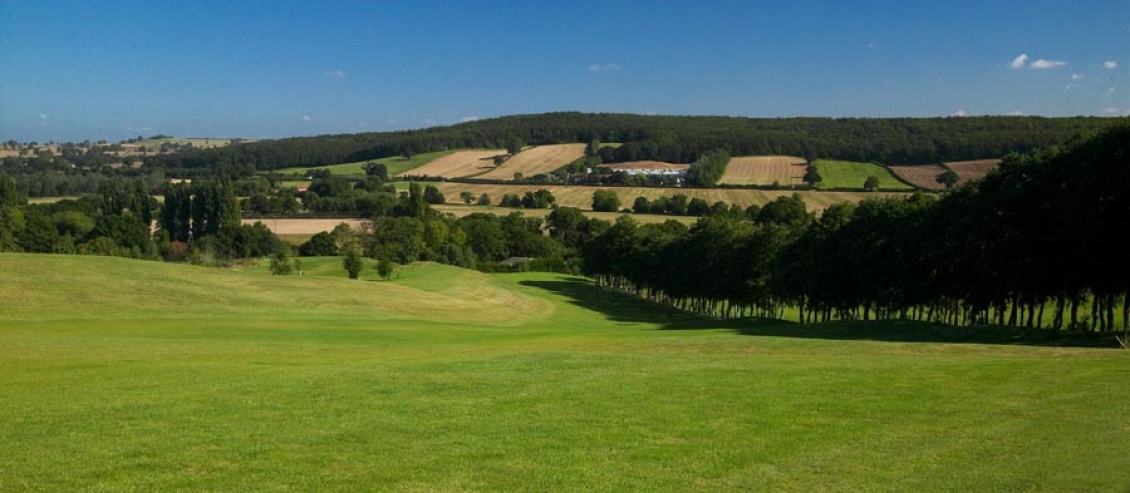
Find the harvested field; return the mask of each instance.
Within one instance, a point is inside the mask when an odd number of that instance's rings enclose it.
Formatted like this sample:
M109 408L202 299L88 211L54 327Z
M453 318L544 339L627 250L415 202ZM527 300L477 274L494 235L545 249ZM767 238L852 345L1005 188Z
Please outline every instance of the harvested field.
M613 170L627 171L628 170L644 170L667 171L683 171L689 169L690 165L686 164L674 164L665 162L653 161L637 161L633 162L629 162L604 165L606 167Z
M914 166L889 166L890 170L901 179L918 187L930 190L944 190L945 186L937 181L938 177L946 172L946 169L936 165L916 165Z
M399 177L414 176L423 176L455 178L477 175L496 169L492 160L494 156L507 153L502 149L481 149L477 150L470 150L458 151L434 160L420 167L395 175Z
M253 224L257 222L261 222L277 235L284 236L294 236L311 235L325 231L332 231L339 223L345 223L357 230L363 221L359 219L332 219L282 218L277 219L242 219L243 224Z
M979 160L955 162L949 162L945 163L946 167L954 171L959 176L959 183L980 179L986 175L992 170L999 166L1000 159L989 159L987 160Z
M744 156L732 158L718 183L723 184L754 185L770 185L775 182L785 186L790 185L803 184L803 177L805 173L806 163L805 159L793 156Z
M546 217L553 209L532 209L510 208L491 206L482 206L445 204L433 207L443 213L449 213L457 217L463 217L475 213L483 213L504 216L515 212L519 212L528 217ZM674 220L688 225L697 221L699 217L687 216L680 216L653 214L633 214L628 214L639 223L662 223L668 220ZM585 216L613 222L624 213L614 212L604 212L584 211Z
M779 197L799 193L810 211L820 211L834 203L847 202L857 202L863 199L905 194L880 192L825 191L730 189L664 188L632 187L600 187L578 186L476 184L444 182L434 184L450 201L456 201L462 191L469 191L476 197L486 192L496 204L506 192L520 196L529 191L535 191L543 188L548 190L556 197L557 204L584 209L590 209L592 205L592 195L595 190L606 189L615 191L621 202L621 208L630 207L637 196L644 196L653 199L663 196L670 196L681 193L691 198L700 197L712 204L721 201L746 207L754 204L763 205Z
M562 167L584 156L585 144L561 144L540 146L524 150L509 159L500 166L484 174L475 177L479 178L497 180L513 180L516 172L528 177L550 172Z

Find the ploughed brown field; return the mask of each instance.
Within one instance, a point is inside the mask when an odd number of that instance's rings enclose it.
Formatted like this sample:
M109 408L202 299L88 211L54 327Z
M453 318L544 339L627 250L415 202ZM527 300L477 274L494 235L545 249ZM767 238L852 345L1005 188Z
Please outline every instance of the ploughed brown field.
M722 177L717 183L722 184L749 185L771 185L775 182L783 186L802 184L806 166L805 159L793 156L740 156L731 159Z
M475 176L478 178L496 180L513 180L515 173L521 173L524 178L554 171L584 156L585 144L560 144L539 146L527 149L511 157L500 166L481 175Z
M959 183L963 183L967 181L979 179L985 176L992 170L999 166L1000 159L989 159L987 160L980 160L953 162L948 162L944 165L953 171L959 176Z
M930 190L944 190L945 186L937 181L938 177L946 172L946 169L936 165L916 165L914 166L889 166L890 170L901 179L915 186Z
M507 154L505 149L478 149L459 151L436 159L424 165L399 174L398 177L411 176L428 176L433 177L456 178L471 176L490 171L495 168L493 161L494 156Z

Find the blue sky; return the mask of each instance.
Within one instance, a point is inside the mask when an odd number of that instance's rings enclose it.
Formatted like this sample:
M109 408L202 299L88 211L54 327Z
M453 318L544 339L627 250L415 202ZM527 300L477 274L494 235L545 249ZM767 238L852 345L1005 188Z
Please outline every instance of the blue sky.
M554 1L252 2L248 1L106 2L0 0L0 139L48 141L116 140L139 135L157 135L264 138L416 128L510 114L567 111L729 115L759 117L805 116L862 117L1016 114L1055 116L1129 114L1130 101L1130 2L1121 0L1023 1Z

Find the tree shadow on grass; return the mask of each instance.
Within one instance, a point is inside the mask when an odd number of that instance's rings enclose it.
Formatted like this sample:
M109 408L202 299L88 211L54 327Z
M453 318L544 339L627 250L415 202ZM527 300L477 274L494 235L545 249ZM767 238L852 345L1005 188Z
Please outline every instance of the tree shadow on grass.
M811 339L919 343L982 344L1094 348L1118 348L1114 335L1072 331L1058 331L996 326L963 327L916 321L839 321L811 324L800 324L784 320L766 319L740 319L722 320L689 313L656 304L628 294L595 287L590 279L571 277L557 280L521 281L521 285L542 289L564 297L573 305L600 313L614 322L655 324L662 330L728 329L743 335Z

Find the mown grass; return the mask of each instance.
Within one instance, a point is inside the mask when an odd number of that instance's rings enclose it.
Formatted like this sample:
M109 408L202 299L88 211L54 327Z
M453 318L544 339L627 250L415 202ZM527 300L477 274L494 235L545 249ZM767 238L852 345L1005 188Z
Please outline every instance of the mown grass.
M1127 352L1060 341L1058 346L1033 345L996 335L953 341L933 326L908 324L798 326L777 322L722 323L661 310L630 297L597 291L578 277L533 273L489 276L433 264L405 266L398 281L346 280L338 258L304 259L304 276L272 277L263 265L232 271L116 259L0 254L0 444L0 491L91 491L371 490L376 491L985 491L1125 491L1130 485L1124 451L1130 450Z
M386 164L390 177L400 173L414 169L434 160L452 153L455 151L437 151L439 152L424 153L415 155L411 158L405 158L401 156L395 156L371 160L333 165L285 168L269 171L284 175L293 174L301 175L310 170L328 170L335 175L365 175L364 166L371 161Z
M875 164L855 162L826 160L818 160L813 163L821 177L821 181L817 184L817 188L825 189L830 188L852 188L863 189L865 183L870 176L875 176L879 181L879 188L886 189L904 189L909 190L913 188L894 177L888 169Z

